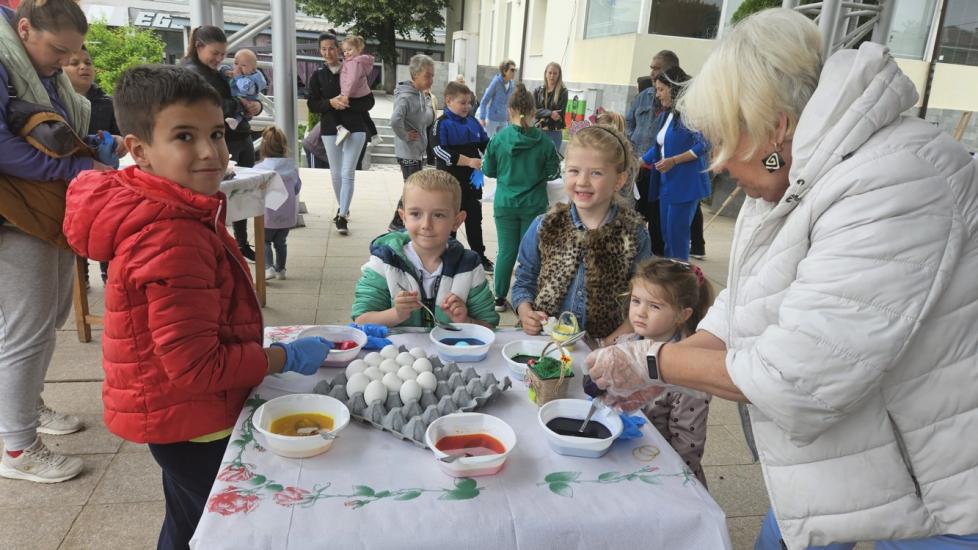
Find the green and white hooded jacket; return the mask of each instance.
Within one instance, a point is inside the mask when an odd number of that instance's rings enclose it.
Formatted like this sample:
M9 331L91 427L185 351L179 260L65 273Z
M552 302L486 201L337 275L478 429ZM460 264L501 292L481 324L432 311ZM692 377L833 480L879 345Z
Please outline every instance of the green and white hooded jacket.
M357 284L351 316L354 320L364 313L390 309L393 305L393 298L402 288L419 292L424 303L430 307L441 321L452 322L440 307L449 293L465 298L469 317L496 326L500 319L494 308L494 302L479 255L471 250L467 250L455 240L450 240L442 258L442 274L435 288L436 296L432 297L426 296L421 283L421 275L407 257L404 249L410 242L409 234L401 232L392 232L376 238L371 245L371 258L361 267L362 275ZM422 310L417 310L399 326L432 327L433 323Z

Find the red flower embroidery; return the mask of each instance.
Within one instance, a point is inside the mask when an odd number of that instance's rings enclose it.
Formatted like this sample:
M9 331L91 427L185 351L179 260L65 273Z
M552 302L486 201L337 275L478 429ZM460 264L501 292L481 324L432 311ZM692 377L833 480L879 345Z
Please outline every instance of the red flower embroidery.
M241 493L237 487L230 486L222 492L212 496L208 504L208 511L227 516L241 512L248 513L252 511L257 507L259 500L258 495Z
M246 481L255 476L246 466L230 464L218 474L217 479L221 481L230 482L235 482Z
M299 488L290 486L278 492L274 496L274 501L278 504L284 507L288 507L300 504L304 501L309 493L309 491Z

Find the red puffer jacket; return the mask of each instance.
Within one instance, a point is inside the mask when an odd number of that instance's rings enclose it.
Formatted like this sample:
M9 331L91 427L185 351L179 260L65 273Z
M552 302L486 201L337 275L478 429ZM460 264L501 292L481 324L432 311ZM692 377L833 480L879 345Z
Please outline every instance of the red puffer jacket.
M224 226L226 198L222 193L208 197L132 167L122 171L84 171L69 185L63 230L70 245L79 255L101 261L111 261L105 299L103 346L104 383L103 388L104 420L109 430L124 439L141 443L167 443L183 441L232 427L251 388L262 381L268 367L262 344L263 326L260 308L244 260Z

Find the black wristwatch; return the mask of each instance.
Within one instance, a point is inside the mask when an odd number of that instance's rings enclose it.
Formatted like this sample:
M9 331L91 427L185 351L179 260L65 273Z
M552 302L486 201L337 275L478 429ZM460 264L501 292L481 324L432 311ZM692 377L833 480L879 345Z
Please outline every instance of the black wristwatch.
M664 344L658 343L653 345L647 354L646 361L650 380L657 382L662 382L657 361L657 355Z

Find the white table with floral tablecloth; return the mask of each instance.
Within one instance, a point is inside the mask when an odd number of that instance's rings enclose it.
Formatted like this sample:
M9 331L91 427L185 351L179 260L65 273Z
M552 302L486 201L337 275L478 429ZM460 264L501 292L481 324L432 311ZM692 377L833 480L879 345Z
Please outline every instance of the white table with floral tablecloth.
M723 511L653 427L644 425L642 438L616 442L603 458L593 459L560 456L549 449L537 418L537 406L528 400L526 387L519 382L480 412L496 415L514 427L518 441L502 471L494 476L454 479L440 472L430 451L354 420L326 454L306 459L285 459L257 446L249 424L254 410L266 400L289 393L310 392L319 380L333 377L343 370L324 368L310 378L290 373L269 377L253 392L240 416L204 514L190 545L197 549L295 549L310 548L365 549L463 548L467 550L534 549L723 549L731 547ZM473 365L479 373L492 372L500 379L510 374L499 351L506 342L527 337L520 332L504 331L499 333L486 360ZM266 344L293 339L304 326L266 328ZM391 337L396 345L432 347L427 333L409 333ZM581 397L580 370L587 349L580 343L574 353L575 372L571 394Z

